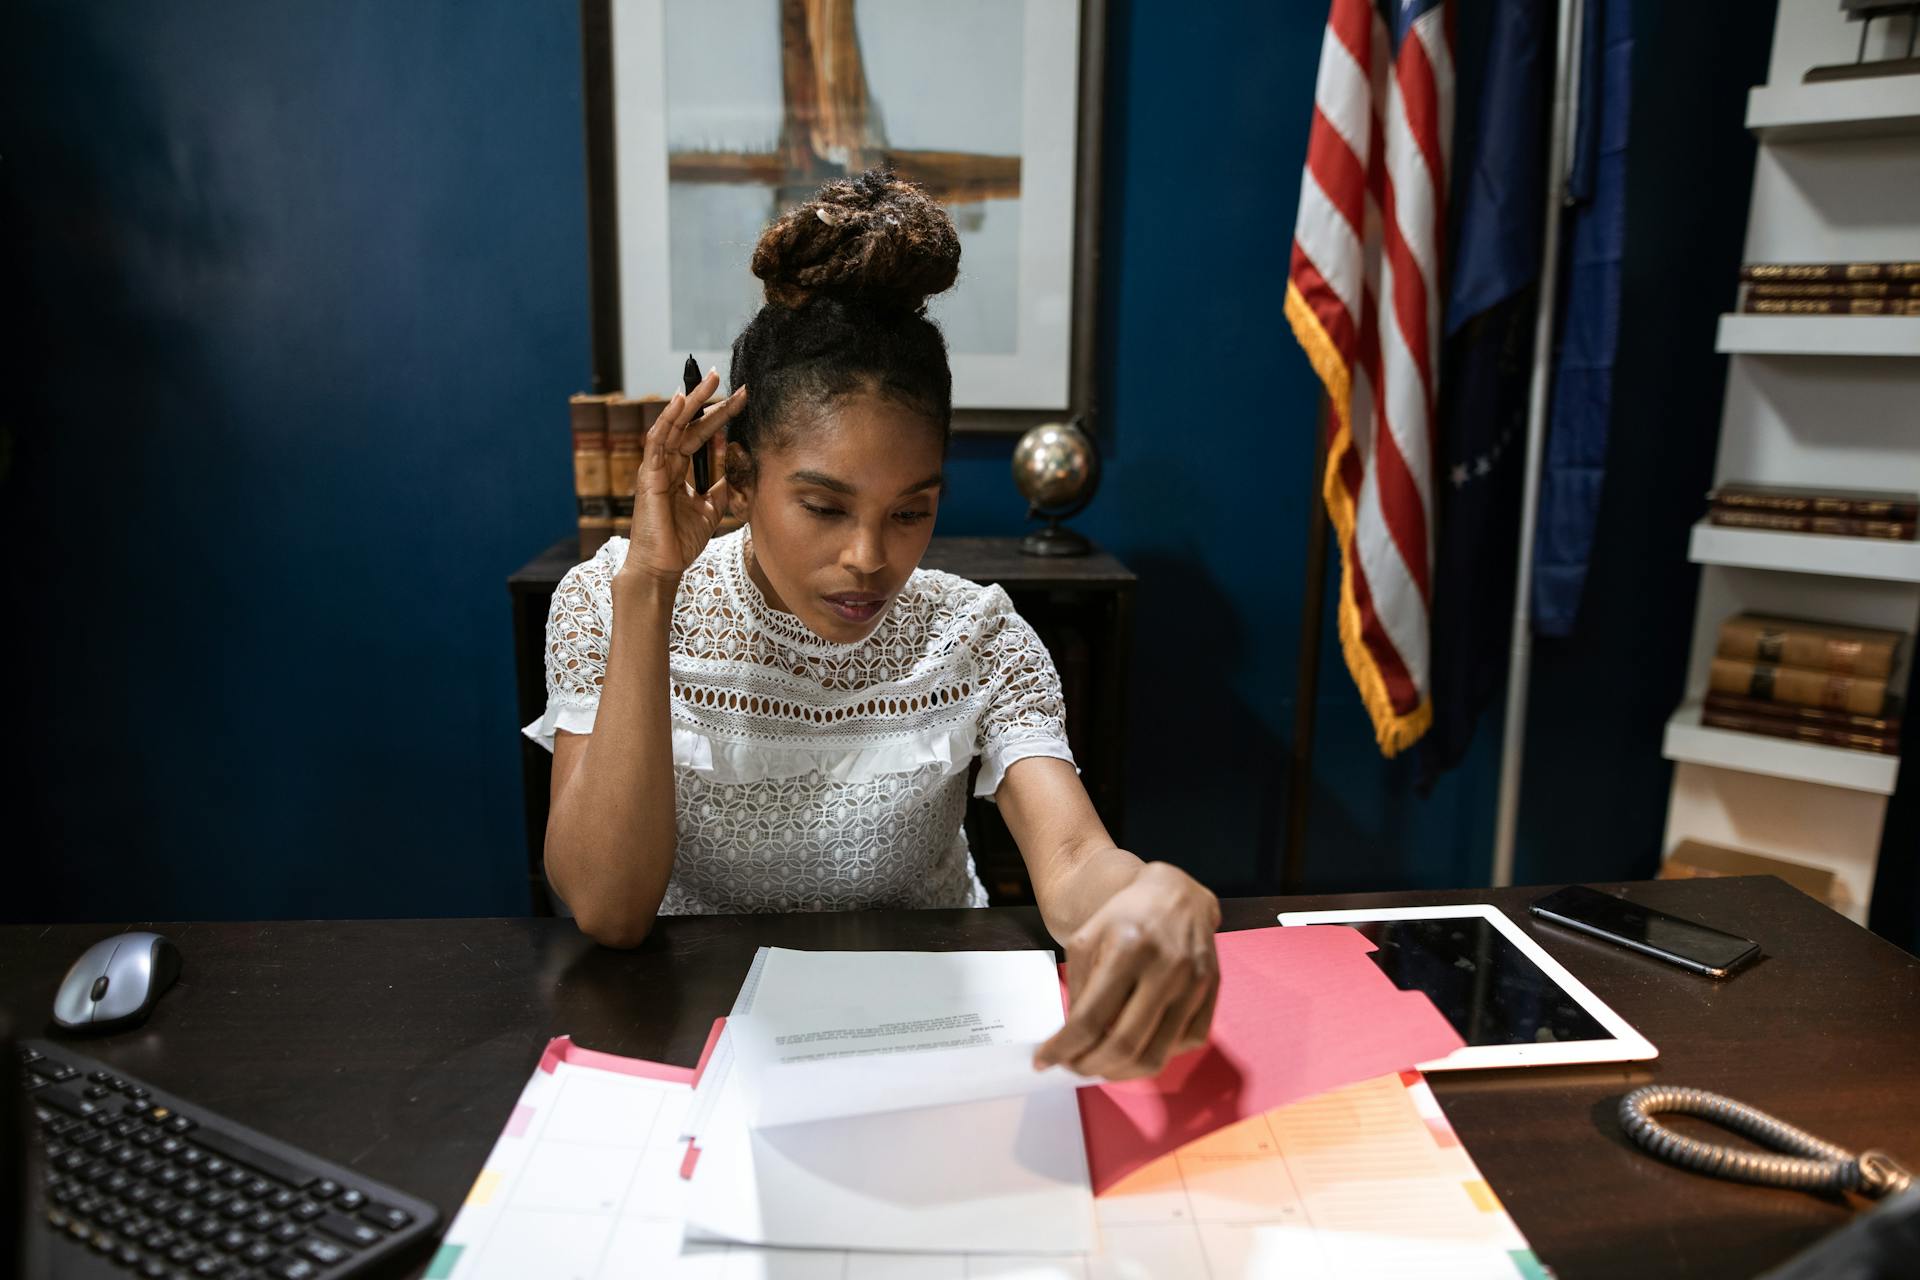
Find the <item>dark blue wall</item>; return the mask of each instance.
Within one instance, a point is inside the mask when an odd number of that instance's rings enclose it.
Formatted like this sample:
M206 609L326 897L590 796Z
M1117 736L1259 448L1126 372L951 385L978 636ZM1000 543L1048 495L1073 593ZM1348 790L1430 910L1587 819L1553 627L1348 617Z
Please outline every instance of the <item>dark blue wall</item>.
M200 1L176 4L15 5L6 39L7 305L31 342L10 374L13 456L5 500L11 674L28 705L12 724L20 767L9 862L27 865L26 890L0 904L9 917L134 918L499 913L524 910L504 575L564 527L570 489L557 407L586 377L587 328L578 25L574 6L470 3L284 6Z
M5 286L28 341L8 349L4 509L17 762L7 773L14 885L0 919L73 919L519 913L521 817L504 574L569 528L571 499L561 400L589 377L577 8L477 2L278 7L196 0L182 4L18 5L4 53ZM1135 849L1188 865L1224 891L1270 886L1280 852L1317 389L1279 313L1324 9L1317 4L1139 5L1113 0L1102 281L1104 490L1079 524L1141 572L1128 836ZM1602 625L1579 649L1544 654L1537 684L1521 871L1535 880L1650 872L1667 794L1656 741L1682 666L1617 662L1659 618L1683 650L1692 579L1668 533L1694 516L1686 466L1658 490L1658 529L1635 536L1633 487L1602 518L1631 556L1593 577ZM1420 800L1410 762L1382 763L1330 632L1321 677L1308 869L1316 888L1462 884L1483 880L1491 841L1498 708L1464 766ZM1015 532L1024 524L1002 441L957 443L943 533ZM1721 377L1706 354L1690 364L1687 421L1710 442ZM1718 85L1739 162L1738 100L1758 67L1731 67ZM1730 172L1721 202L1743 217L1746 179ZM1688 315L1703 324L1725 299L1700 293ZM1655 591L1639 591L1638 565L1659 560ZM1676 351L1711 351L1690 327Z

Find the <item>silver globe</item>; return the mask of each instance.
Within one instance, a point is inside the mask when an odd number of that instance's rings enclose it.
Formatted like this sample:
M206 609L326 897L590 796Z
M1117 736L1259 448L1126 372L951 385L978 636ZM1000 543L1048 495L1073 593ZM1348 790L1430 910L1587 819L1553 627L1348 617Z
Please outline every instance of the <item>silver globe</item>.
M1093 447L1087 436L1074 424L1050 423L1033 427L1022 436L1013 452L1012 467L1015 484L1037 514L1047 514L1072 506L1084 496L1089 496L1096 466Z
M1030 515L1049 519L1049 526L1028 536L1022 549L1034 555L1084 555L1091 547L1082 536L1060 527L1059 521L1084 510L1098 484L1099 458L1092 440L1074 423L1045 423L1029 429L1019 440L1011 457L1015 485L1030 504Z

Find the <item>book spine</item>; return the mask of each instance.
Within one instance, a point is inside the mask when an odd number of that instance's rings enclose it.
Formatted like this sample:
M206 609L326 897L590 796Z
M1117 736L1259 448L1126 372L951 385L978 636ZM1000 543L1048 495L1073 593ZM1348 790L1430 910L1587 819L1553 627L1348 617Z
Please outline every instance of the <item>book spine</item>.
M1848 636L1821 631L1774 626L1760 620L1738 616L1724 621L1719 632L1718 656L1805 670L1810 672L1871 677L1883 681L1892 672L1893 641Z
M1712 691L1781 702L1826 707L1869 716L1881 715L1886 703L1886 680L1812 670L1717 656L1711 662L1709 686Z
M609 475L607 403L610 397L597 395L575 395L569 399L580 551L583 558L593 555L612 533L613 525Z
M1858 715L1816 707L1797 706L1720 693L1707 693L1705 700L1705 708L1718 712L1766 717L1793 723L1817 724L1862 734L1899 738L1903 720L1896 714L1897 704L1890 697L1886 715L1875 717Z
M1858 518L1734 510L1728 511L1716 507L1710 514L1711 523L1722 526L1791 532L1899 540L1914 540L1916 525L1911 521L1862 519Z
M1791 298L1755 297L1749 295L1743 302L1741 311L1751 314L1866 315L1898 316L1920 315L1920 299L1901 297L1877 298Z
M1750 298L1899 298L1920 296L1920 281L1876 281L1824 282L1755 282L1748 285L1746 296Z
M1703 711L1702 722L1705 726L1848 748L1882 754L1899 755L1900 739L1852 732L1844 729L1720 711L1709 708Z
M608 439L608 484L614 536L629 536L631 528L636 476L641 456L641 405L636 401L616 397L607 403Z
M1920 503L1892 499L1840 497L1811 494L1786 494L1742 489L1738 486L1722 486L1709 495L1715 509L1730 509L1810 514L1910 522L1920 518Z
M1742 265L1740 279L1746 282L1839 282L1901 280L1920 280L1920 263L1751 263Z

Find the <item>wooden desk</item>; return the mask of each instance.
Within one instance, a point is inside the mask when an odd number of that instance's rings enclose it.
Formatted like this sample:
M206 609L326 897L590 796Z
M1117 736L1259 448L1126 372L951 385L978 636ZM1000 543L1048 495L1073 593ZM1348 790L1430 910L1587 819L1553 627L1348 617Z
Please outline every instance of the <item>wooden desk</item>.
M1047 946L1037 915L1030 907L980 910L664 919L643 948L622 954L591 945L566 920L534 919L158 925L182 947L184 975L144 1028L86 1042L83 1051L275 1135L456 1210L549 1037L564 1032L591 1048L693 1065L714 1017L725 1013L757 947L954 949ZM1529 921L1523 906L1542 889L1233 900L1225 905L1225 929L1270 926L1277 910L1492 899L1662 1050L1653 1064L1436 1075L1431 1081L1456 1130L1542 1260L1562 1276L1754 1276L1850 1219L1848 1207L1805 1194L1725 1183L1659 1164L1628 1145L1612 1118L1620 1095L1653 1079L1727 1092L1850 1148L1872 1145L1920 1163L1920 962L1773 878L1635 883L1630 898L1745 932L1763 942L1765 959L1721 984ZM0 1002L23 1035L42 1026L63 970L110 926L0 927Z
M1135 575L1113 556L1099 549L1084 557L1044 558L1021 554L1017 537L934 537L921 566L1002 587L1051 652L1062 681L1069 740L1092 801L1115 840L1124 844L1124 750ZM545 625L552 594L564 572L580 561L577 537L558 542L510 576L519 724L538 719L545 711L544 665ZM1024 863L995 805L970 797L965 824L977 869L995 905L1033 902ZM530 909L537 915L552 913L542 868L550 786L551 755L521 737Z

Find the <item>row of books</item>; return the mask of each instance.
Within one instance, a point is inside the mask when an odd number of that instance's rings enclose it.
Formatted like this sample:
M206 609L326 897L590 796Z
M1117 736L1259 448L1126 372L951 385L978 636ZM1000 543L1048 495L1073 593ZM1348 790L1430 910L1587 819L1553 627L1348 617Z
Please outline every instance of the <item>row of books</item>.
M664 408L665 400L658 396L627 397L622 394L579 394L569 397L569 411L581 558L592 556L610 536L625 536L631 524L634 485L644 436Z
M1898 696L1888 691L1906 635L1898 632L1742 613L1722 622L1702 716L1706 726L1898 755L1900 747L1901 707Z
M1750 263L1741 267L1741 280L1745 286L1741 311L1758 314L1787 314L1920 316L1920 263L1881 263Z
M1718 487L1709 494L1709 520L1716 525L1777 531L1914 541L1920 516L1920 493L1760 484L1748 482L1731 482Z

